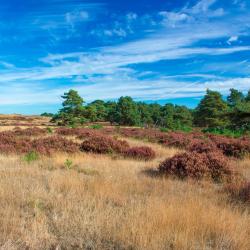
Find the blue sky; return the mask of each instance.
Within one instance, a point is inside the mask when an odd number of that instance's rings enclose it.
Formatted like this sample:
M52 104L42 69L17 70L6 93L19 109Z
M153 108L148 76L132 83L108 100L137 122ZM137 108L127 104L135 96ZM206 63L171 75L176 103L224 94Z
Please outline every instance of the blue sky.
M87 102L97 99L115 99L123 95L129 95L137 100L156 101L160 103L171 102L194 107L204 94L207 88L220 91L225 96L232 87L246 92L250 87L250 1L244 0L160 0L124 0L27 0L23 1L15 0L0 0L0 113L15 113L38 114L44 111L55 112L60 106L61 101L60 96L70 88L77 89Z

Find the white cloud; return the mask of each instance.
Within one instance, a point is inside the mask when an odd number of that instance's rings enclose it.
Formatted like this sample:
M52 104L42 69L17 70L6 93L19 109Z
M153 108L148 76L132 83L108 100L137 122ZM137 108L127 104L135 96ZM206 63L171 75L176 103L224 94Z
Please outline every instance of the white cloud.
M12 64L4 61L0 61L0 66L1 64L4 68L9 69L11 69L15 68L15 65Z
M203 12L207 12L212 5L216 3L215 2L218 0L203 0L199 1L196 5L193 6L191 10L193 11L191 12L195 14L198 13Z
M227 41L228 44L232 44L234 42L238 41L238 38L240 37L236 36L231 36Z
M80 22L88 21L90 17L88 12L86 11L76 11L72 12L69 12L65 14L65 18L67 23L72 26L76 25L74 24Z
M245 30L245 24L249 17L235 18L226 19L222 21L216 18L225 13L223 9L212 10L216 1L203 0L191 8L184 8L178 12L161 12L160 14L168 25L162 26L153 35L147 36L142 39L114 46L105 47L65 54L52 54L40 59L42 65L30 68L15 68L2 72L0 80L0 103L4 104L17 103L59 103L60 95L69 88L76 88L87 100L116 98L122 95L129 95L135 98L156 100L161 99L183 97L194 97L202 95L208 87L225 93L229 88L236 86L241 90L249 88L250 78L227 78L214 74L195 72L186 75L168 76L167 71L151 78L150 75L141 81L140 79L144 72L132 69L131 64L155 63L164 60L172 60L196 57L200 55L210 56L230 54L250 50L250 46L239 46L221 47L205 46L206 42L212 44L214 39L224 41L228 38L228 43L236 42ZM134 32L133 27L134 22L141 22L145 19L147 23L155 19L149 16L147 20L134 13L125 14L123 21L114 22L112 28L96 30L93 32L100 32L100 36L106 35L112 38L115 36L124 37ZM78 21L83 22L90 18L88 12L69 12L63 18L67 25L74 26ZM53 88L47 85L43 87L43 82L50 80L59 81L66 78L70 84L66 87ZM203 20L202 15L210 17L209 21ZM6 95L7 89L14 94L10 96ZM195 82L189 82L193 77Z

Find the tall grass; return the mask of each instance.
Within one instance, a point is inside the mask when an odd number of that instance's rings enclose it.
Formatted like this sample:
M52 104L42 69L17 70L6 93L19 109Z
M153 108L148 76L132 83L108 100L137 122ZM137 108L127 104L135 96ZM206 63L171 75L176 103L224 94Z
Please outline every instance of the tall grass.
M70 160L78 167L66 169L62 167L69 156L65 154L54 155L49 158L43 157L26 165L20 156L0 156L0 249L139 249L143 250L178 249L234 249L245 250L249 248L250 220L249 211L246 206L234 205L229 202L227 195L220 191L220 186L205 182L196 183L165 178L157 178L150 174L153 168L158 166L161 161L176 154L179 150L166 148L159 145L138 142L132 139L129 143L137 146L148 145L154 149L157 157L152 161L148 162L119 158L113 158L109 156L80 153L70 156ZM244 169L249 168L249 161L244 160Z

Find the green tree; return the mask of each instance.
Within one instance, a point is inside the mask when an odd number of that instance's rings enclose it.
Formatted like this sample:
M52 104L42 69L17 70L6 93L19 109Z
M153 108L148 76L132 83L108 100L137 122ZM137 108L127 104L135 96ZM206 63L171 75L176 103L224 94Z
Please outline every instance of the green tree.
M245 101L250 102L250 90L249 90L245 98Z
M153 124L156 126L160 126L162 117L161 116L161 105L156 103L152 103L154 104L149 104L149 109L150 115L153 121Z
M96 110L96 121L105 121L107 118L107 110L105 104L106 103L102 100L95 100L95 101L89 104L89 106L94 106L94 107Z
M125 96L127 97L120 97L117 104L115 119L116 122L121 125L126 125L131 126L138 125L140 122L140 114L138 111L137 105L133 100L131 97Z
M84 114L87 120L91 122L96 122L98 119L96 106L94 105L90 105L86 106L86 107L84 111Z
M187 129L187 127L191 128L193 125L193 118L192 113L188 108L184 106L179 106L177 105L175 106L174 119L176 129L182 129L186 127Z
M109 123L114 124L116 122L117 110L117 103L113 101L109 101L105 103L105 106L107 114L107 118L106 118L108 122L111 122Z
M230 106L233 107L238 103L242 102L244 99L244 94L241 92L233 88L230 89L230 94L227 98L227 101Z
M81 123L83 116L83 112L84 108L83 105L84 101L80 96L77 91L71 89L62 96L62 100L63 98L64 100L62 104L63 108L53 117L52 121L56 121L63 125L71 125L71 126Z
M161 110L162 117L161 126L165 127L169 129L174 129L175 125L174 116L175 112L175 108L173 104L167 104L163 106Z
M226 115L228 110L228 108L227 103L223 100L221 95L220 93L215 91L207 90L206 94L202 100L200 102L195 112L195 124L201 127L217 127L224 126L228 124L228 120Z
M140 115L140 121L141 125L146 126L152 125L153 123L153 121L150 110L150 106L147 104L143 102L138 102L137 105L138 111Z

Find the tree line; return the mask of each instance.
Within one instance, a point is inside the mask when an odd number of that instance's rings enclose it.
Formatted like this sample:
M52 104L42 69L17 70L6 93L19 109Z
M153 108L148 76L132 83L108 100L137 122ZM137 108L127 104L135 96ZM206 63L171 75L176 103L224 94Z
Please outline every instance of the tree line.
M230 93L225 101L219 92L208 89L205 95L195 109L191 109L184 106L169 104L162 105L155 103L150 104L143 102L135 102L130 96L121 97L116 101L110 101L96 100L88 104L86 104L82 97L74 90L70 90L62 96L63 100L62 107L57 114L53 115L52 120L60 125L76 126L84 124L88 122L109 122L113 124L129 126L160 127L172 130L187 130L195 126L206 128L216 128L221 127L225 128L250 130L250 89L245 96L242 92L235 89L230 89ZM52 116L52 114L44 113L45 116Z

